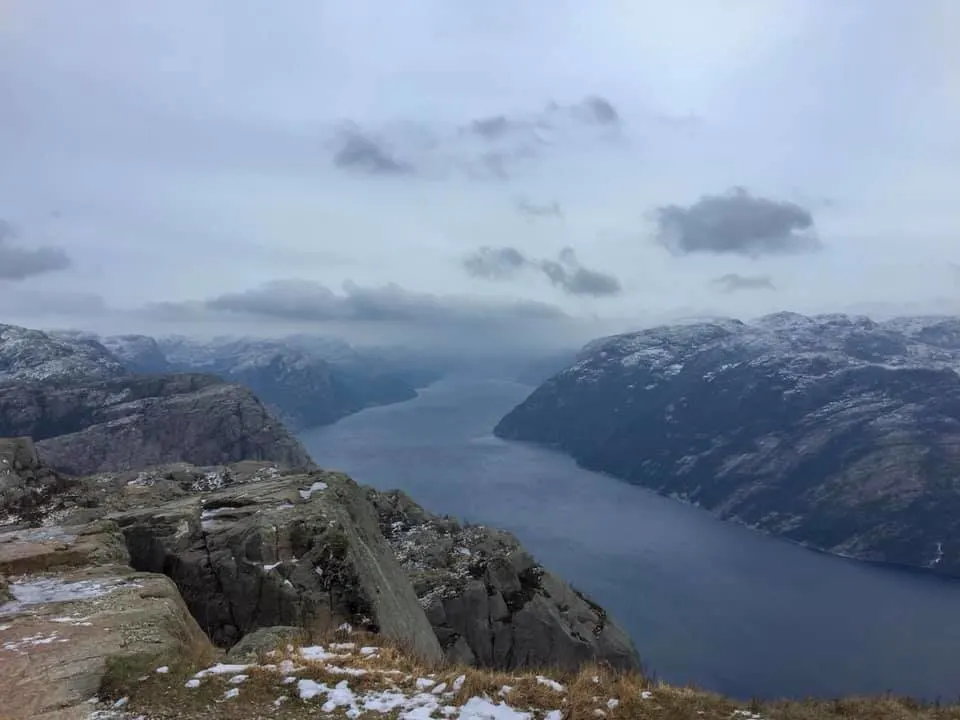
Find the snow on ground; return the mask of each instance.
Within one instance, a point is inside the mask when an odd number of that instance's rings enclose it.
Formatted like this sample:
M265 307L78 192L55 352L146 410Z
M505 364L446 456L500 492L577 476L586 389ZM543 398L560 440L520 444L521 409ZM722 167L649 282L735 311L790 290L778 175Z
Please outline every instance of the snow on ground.
M108 578L92 580L68 581L58 577L42 577L26 580L15 580L10 583L9 588L14 600L0 607L0 612L19 611L23 606L90 599L102 596L124 587L140 587L139 583L127 581L121 578ZM69 621L65 619L57 619L58 622Z
M356 717L364 713L391 714L401 720L418 720L428 718L449 718L459 720L532 720L545 717L559 718L559 713L550 714L550 709L533 710L513 707L506 699L476 696L457 703L457 697L466 680L466 675L460 675L448 684L429 677L415 678L392 669L351 667L346 662L362 663L377 660L381 648L373 646L358 647L350 642L301 647L279 663L260 665L219 663L196 673L183 687L196 690L206 682L226 680L228 686L217 702L243 701L244 693L243 686L250 676L248 671L255 670L277 673L278 685L294 685L294 696L301 701L315 703L321 713L343 712L347 717ZM359 689L351 686L351 679L324 682L287 673L310 671L305 665L298 665L298 661L317 665L325 675L377 676L383 679L382 687ZM559 692L564 690L563 686L548 678L542 678L543 682ZM290 695L278 691L275 707L290 700ZM399 686L406 681L408 690Z
M307 489L301 489L299 492L300 496L305 500L309 500L314 492L318 492L327 489L328 485L324 482L316 481Z
M574 689L546 675L508 675L510 684L485 685L482 677L476 691L464 692L468 679L466 674L457 675L428 671L401 670L388 660L393 650L348 641L268 652L268 660L261 664L218 663L195 673L188 679L173 677L174 685L194 697L201 688L211 704L208 709L218 716L227 712L225 707L278 708L294 703L301 705L308 716L323 717L370 718L380 716L406 720L563 720L573 707L570 703L584 701L583 696L573 696ZM576 717L625 718L623 687L618 697L597 675L589 687L597 687L595 696L586 698L587 709ZM150 718L149 708L138 707L135 693L114 703L94 703L87 720L130 720ZM636 699L651 702L650 708L656 711L665 697L662 692L636 689ZM748 710L726 711L722 720L765 720ZM157 667L151 675L159 680L168 674L169 667ZM29 640L49 643L47 635Z
M44 633L39 633L29 636L17 638L16 640L5 642L0 646L0 651L11 652L15 652L21 655L29 655L31 649L38 646L59 643L68 642L67 639L59 637L57 632L55 631L48 634Z

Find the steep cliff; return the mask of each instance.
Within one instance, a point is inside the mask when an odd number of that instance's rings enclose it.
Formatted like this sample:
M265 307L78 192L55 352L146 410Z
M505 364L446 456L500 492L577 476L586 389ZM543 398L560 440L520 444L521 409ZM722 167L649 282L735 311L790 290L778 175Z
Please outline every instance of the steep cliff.
M249 390L208 375L158 375L95 381L13 383L0 385L0 436L32 436L42 457L53 466L65 472L78 475L110 470L122 470L178 461L211 464L250 459L272 460L286 465L305 466L312 462L300 444Z

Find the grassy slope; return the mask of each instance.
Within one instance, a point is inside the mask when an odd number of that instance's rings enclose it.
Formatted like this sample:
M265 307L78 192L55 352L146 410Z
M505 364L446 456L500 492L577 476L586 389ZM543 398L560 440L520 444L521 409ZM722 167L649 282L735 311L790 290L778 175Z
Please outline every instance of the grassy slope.
M452 708L448 714L435 713L432 717L459 717L464 707L481 704L480 697L537 718L663 720L695 719L712 720L819 720L829 718L881 720L960 719L960 706L941 706L897 698L849 698L830 701L764 702L742 703L701 691L655 683L638 674L617 674L598 667L589 667L569 676L547 670L540 674L563 685L562 689L538 679L537 673L505 673L450 666L426 667L396 647L385 646L383 637L354 635L327 639L355 643L353 649L326 649L339 655L323 660L303 660L298 649L261 657L257 665L241 672L249 677L235 685L229 681L238 671L204 677L196 689L184 686L198 670L209 666L210 658L202 658L164 674L136 669L115 668L101 694L106 711L117 698L126 698L119 712L105 712L99 717L128 718L142 716L147 720L199 719L250 720L261 718L299 719L320 717L347 718L348 706L321 708L334 696L325 691L310 699L299 699L297 682L284 683L284 676L324 683L326 688L347 687L356 699L373 698L386 691L422 699L441 683L446 683L446 692L435 695L440 705ZM405 709L388 712L362 711L359 718L400 718ZM298 670L270 669L262 665L279 663L284 657L295 660ZM372 654L364 655L359 650L365 645L378 647ZM239 690L237 697L224 698L228 690ZM464 715L473 719L490 715Z

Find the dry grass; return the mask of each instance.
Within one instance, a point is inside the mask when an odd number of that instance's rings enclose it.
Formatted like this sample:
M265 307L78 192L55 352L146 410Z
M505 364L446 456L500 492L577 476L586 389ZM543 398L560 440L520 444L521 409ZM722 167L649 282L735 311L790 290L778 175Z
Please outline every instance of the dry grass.
M606 667L588 666L576 673L542 672L500 672L453 666L432 667L422 663L380 636L334 632L310 640L327 648L333 643L354 643L355 649L341 651L346 657L322 661L296 660L299 669L291 675L333 687L345 680L356 695L391 690L414 696L444 683L442 703L458 707L474 697L486 697L542 719L550 710L557 710L565 720L828 720L960 720L960 705L943 706L896 698L850 698L830 701L742 702L698 690L652 682L639 673L618 673ZM120 674L114 674L109 698L129 697L125 711L154 720L223 718L227 720L297 719L309 717L347 718L345 707L321 714L322 698L299 700L296 683L284 684L283 673L257 666L243 672L249 677L240 685L229 685L229 675L207 677L197 689L184 686L197 670L209 666L209 658L196 658L164 674L136 672L124 674L126 686L118 685ZM286 647L260 657L260 665L276 664L289 652ZM359 718L397 719L399 712L387 713L365 712ZM241 690L238 698L224 700L224 693L233 687ZM358 649L367 645L379 648L375 655L362 655ZM436 684L426 689L417 686L417 679L428 678ZM343 674L338 668L367 671L357 676ZM288 698L278 705L274 704L281 695Z

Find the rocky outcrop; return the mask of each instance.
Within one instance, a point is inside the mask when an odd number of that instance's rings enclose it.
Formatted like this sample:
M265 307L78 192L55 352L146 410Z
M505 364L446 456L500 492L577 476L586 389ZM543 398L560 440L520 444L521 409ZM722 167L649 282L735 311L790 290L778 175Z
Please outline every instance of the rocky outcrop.
M50 334L17 326L0 324L0 383L40 382L69 383L81 379L104 379L118 377L126 373L122 365L103 345L89 338Z
M226 648L258 628L290 624L318 632L333 629L344 623L386 635L427 660L439 660L440 648L403 572L380 533L376 517L362 489L344 475L320 471L288 473L267 465L246 464L217 471L184 469L139 474L130 480L114 478L106 483L126 494L123 503L131 509L109 515L123 530L135 569L166 572L176 583L197 620L216 643Z
M6 598L0 591L0 672L4 685L2 716L14 720L77 720L90 717L89 701L114 680L152 673L159 667L191 662L212 654L212 647L188 611L172 582L163 575L135 572L125 565L128 556L117 526L106 522L90 527L55 526L31 530L0 533L0 577L13 573L7 582Z
M73 484L72 478L66 477L41 463L36 448L29 437L16 438L0 438L0 525L24 522L29 523L38 522L50 512L57 499Z
M604 339L586 346L576 363L547 381L498 423L495 432L499 437L532 441L565 450L583 464L707 508L719 515L828 551L862 559L930 568L960 575L960 424L960 320L947 318L902 318L884 323L839 315L807 317L781 312L750 324L728 320L664 327Z
M99 381L78 381L68 384L18 382L0 385L0 436L33 436L39 455L54 468L75 475L114 470L123 470L179 461L208 465L251 459L271 460L288 466L307 466L313 463L300 444L249 390L212 376L184 374L119 378Z
M264 628L295 627L309 634L325 634L343 624L385 635L431 663L441 659L496 668L547 667L575 668L591 660L623 669L639 666L633 644L598 605L537 564L509 533L430 515L400 492L386 493L360 487L345 475L317 470L284 469L264 462L243 462L226 466L198 467L182 463L136 471L104 473L65 482L52 473L62 491L32 506L33 522L43 527L22 531L16 540L23 545L62 540L53 524L86 527L65 537L73 550L45 554L32 547L27 554L49 570L63 559L110 545L103 537L120 527L124 543L120 551L138 571L163 573L174 580L193 616L214 642L227 649ZM0 573L24 572L24 567L0 567ZM40 464L33 468L38 477L49 471ZM8 510L8 523L24 521Z
M429 514L400 491L384 492L368 489L368 496L378 512L381 528L408 575L449 661L494 668L553 667L571 671L589 662L604 663L618 669L639 669L639 659L631 640L596 603L535 562L510 533L482 526L462 525L453 519Z

